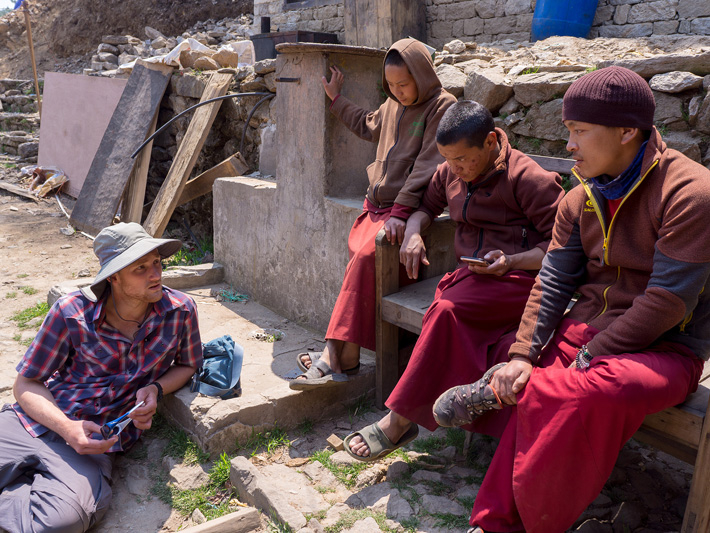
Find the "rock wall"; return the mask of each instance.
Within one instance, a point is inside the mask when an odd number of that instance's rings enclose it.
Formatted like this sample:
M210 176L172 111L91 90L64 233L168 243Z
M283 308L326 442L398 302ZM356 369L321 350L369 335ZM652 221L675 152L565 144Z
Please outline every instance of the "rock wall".
M489 42L511 39L518 41L529 41L536 0L424 0L426 4L428 44L437 48L453 39L459 39L477 42ZM599 0L596 14L589 37L641 37L653 35L710 35L710 3L706 0ZM258 30L261 16L271 16L272 31L308 30L337 33L342 43L344 10L342 0L321 0L316 7L297 9L288 9L285 0L254 0L255 26Z
M260 23L261 17L271 17L271 31L292 31L296 30L333 33L337 33L339 42L343 42L344 24L344 9L342 0L321 0L317 6L294 9L288 9L285 0L254 0L254 20L256 33L260 33Z
M568 37L553 37L532 45L511 45L507 47L485 47L459 41L448 42L435 60L437 72L445 88L457 96L476 100L490 109L498 126L508 133L512 145L527 153L564 157L568 156L566 149L567 131L561 122L562 97L573 81L593 70L614 64L633 69L648 81L656 99L655 124L667 144L693 159L710 167L710 98L707 94L710 87L710 51L704 46L708 39L701 37L664 36L645 39L604 39L587 40Z

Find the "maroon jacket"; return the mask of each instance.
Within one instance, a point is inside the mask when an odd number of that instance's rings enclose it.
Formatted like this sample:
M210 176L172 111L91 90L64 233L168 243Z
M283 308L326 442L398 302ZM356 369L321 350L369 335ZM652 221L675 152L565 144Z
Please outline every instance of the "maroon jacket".
M443 163L443 158L438 152L435 139L438 124L446 109L456 101L455 97L443 89L434 69L430 54L421 42L411 39L403 39L394 44L390 50L396 50L400 53L417 85L418 99L412 106L404 107L389 92L383 69L382 85L389 98L375 111L364 110L340 94L332 103L331 112L352 131L362 139L378 143L375 161L366 168L369 181L367 198L375 207L384 208L397 204L402 207L393 209L392 215L405 219L419 205L421 197L438 164Z
M559 175L542 169L536 162L518 150L512 149L504 132L497 128L500 149L500 153L491 170L485 175L469 183L455 176L446 162L439 166L425 193L419 210L426 212L434 220L448 205L451 219L457 222L455 245L457 257L464 256L482 257L490 251L499 249L508 254L520 253L536 247L546 250L551 238L553 225L557 208L564 195Z
M710 231L710 171L676 151L668 148L654 128L645 151L640 175L611 218L607 214L605 200L591 182L584 181L566 196L558 210L553 239L526 307L511 355L522 355L536 362L542 349L564 314L574 293L579 293L578 301L569 312L568 317L586 323L600 331L587 345L591 356L640 352L659 340L677 342L686 346L701 358L707 360L710 352Z

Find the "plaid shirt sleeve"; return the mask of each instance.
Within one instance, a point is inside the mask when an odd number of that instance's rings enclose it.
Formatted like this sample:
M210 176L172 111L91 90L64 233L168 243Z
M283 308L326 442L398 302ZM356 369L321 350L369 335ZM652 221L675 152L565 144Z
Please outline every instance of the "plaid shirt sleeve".
M61 305L62 301L58 300L51 308L32 343L16 368L17 372L26 378L42 381L46 381L54 372L64 366L65 362L74 349L71 342L70 333Z

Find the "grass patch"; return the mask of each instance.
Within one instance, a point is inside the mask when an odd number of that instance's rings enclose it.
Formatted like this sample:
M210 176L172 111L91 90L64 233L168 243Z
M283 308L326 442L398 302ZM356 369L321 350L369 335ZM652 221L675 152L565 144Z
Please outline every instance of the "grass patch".
M29 337L25 339L22 339L22 335L21 334L17 334L13 336L13 340L26 347L29 347L32 343L34 339L33 337Z
M11 291L7 293L6 292L5 298L8 299L13 299L17 297L17 293L15 291Z
M541 147L543 141L542 139L533 137L529 139L530 143L532 146L534 150L538 151Z
M455 446L458 453L462 454L465 442L466 436L465 431L459 428L448 428L446 431L446 436L445 438L447 446Z
M443 527L458 531L466 531L469 527L469 516L463 515L456 515L449 513L432 513L431 515L436 521L436 525L439 527Z
M416 451L420 453L428 453L430 454L441 449L446 445L446 441L445 437L439 437L434 435L428 436L430 437L415 440L412 444L412 448Z
M356 483L357 477L360 473L368 467L368 463L358 462L354 464L346 465L337 465L330 459L334 452L331 450L321 450L315 452L311 457L311 461L318 461L338 479L342 483L349 488L353 487Z
M191 440L185 432L174 427L160 414L156 414L153 418L153 424L149 431L149 435L153 437L167 439L168 443L163 449L162 455L173 457L180 460L186 464L196 464L203 463L209 460L209 454L204 452L195 442Z
M233 497L233 490L228 480L223 478L223 465L222 456L215 464L209 473L210 481L206 486L187 490L180 490L168 484L165 474L159 469L155 469L159 472L154 478L154 482L150 493L185 516L190 515L197 507L209 521L234 511L238 506Z
M27 278L29 275L25 273L21 273L16 276L18 278Z
M16 323L20 329L28 329L28 322L37 317L45 317L49 310L49 305L45 302L39 302L31 307L18 312L12 315L10 319Z
M290 445L290 440L286 432L277 426L267 432L257 433L252 429L252 434L244 444L237 442L237 446L239 450L243 449L250 450L250 455L254 456L261 450L265 450L268 455L274 454L275 450L281 447Z
M314 430L314 421L309 418L305 418L299 425L297 429L302 435L312 434Z
M212 239L206 239L201 241L199 246L186 246L184 243L182 248L172 256L165 260L164 264L169 267L172 266L188 266L200 264L206 255L214 253L214 245Z
M292 533L293 529L287 524L281 522L274 516L270 517L272 518L267 518L267 525L269 533Z
M405 530L405 531L413 533L417 531L419 526L419 520L417 516L412 516L403 520L399 523Z
M439 481L423 481L423 485L424 484L429 487L431 493L436 496L440 496L448 494L453 490L453 487L449 484Z
M587 67L585 70L586 73L589 73L598 70L598 67L596 66L590 66L592 67Z
M473 496L463 496L459 498L456 498L459 503L463 506L468 509L472 509L475 501L475 497Z
M539 67L531 67L527 68L521 72L521 75L531 74L538 73L539 71Z
M36 289L30 286L22 286L24 287L20 287L20 288L24 294L29 295L33 295L40 291L37 290L39 289Z
M245 302L249 299L248 295L240 293L235 289L231 285L229 289L222 289L216 292L215 296L219 299L231 302Z
M369 509L353 509L342 514L337 522L331 526L325 528L326 533L339 533L344 530L350 528L358 521L366 518L371 517L376 521L381 531L389 533L394 533L396 530L389 527L386 522L386 514L383 512L374 512Z
M348 408L348 413L351 424L355 418L363 415L370 412L373 412L373 406L372 399L366 395L362 395L352 404Z

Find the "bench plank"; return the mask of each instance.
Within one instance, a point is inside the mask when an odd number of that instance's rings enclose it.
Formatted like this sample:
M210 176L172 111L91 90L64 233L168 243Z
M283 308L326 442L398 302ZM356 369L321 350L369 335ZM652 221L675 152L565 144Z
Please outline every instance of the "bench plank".
M425 280L405 287L401 291L382 298L382 319L408 331L419 334L421 333L423 316L433 300L437 286L443 275Z

